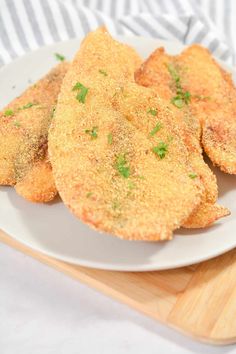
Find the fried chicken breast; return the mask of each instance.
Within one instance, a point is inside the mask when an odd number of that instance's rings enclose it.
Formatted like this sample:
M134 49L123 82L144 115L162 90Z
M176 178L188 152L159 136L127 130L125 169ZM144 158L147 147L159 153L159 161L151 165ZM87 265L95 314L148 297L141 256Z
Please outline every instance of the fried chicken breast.
M202 126L202 142L204 150L215 165L219 166L222 171L231 174L236 174L236 89L234 85L230 74L223 70L217 62L213 58L208 50L199 45L192 45L185 50L178 58L179 65L183 66L183 87L191 93L191 105Z
M171 239L173 230L179 227L189 216L201 201L203 192L202 184L199 177L190 178L194 171L189 160L189 156L179 128L175 123L173 113L154 90L137 85L134 81L134 72L142 61L133 49L116 41L102 28L87 36L68 71L63 82L54 119L49 131L49 155L57 188L63 201L77 217L94 228L130 240L139 240L154 241Z
M47 155L47 141L48 131L52 118L56 104L62 81L68 67L69 63L62 63L53 69L43 78L24 92L21 96L17 98L4 108L0 114L0 184L15 186L16 191L25 198L34 202L46 202L52 200L57 192L51 170L51 166Z
M137 71L135 75L136 82L141 85L154 88L161 97L166 100L169 108L173 113L175 122L179 127L182 133L182 136L188 151L191 164L195 172L192 176L193 179L198 175L202 182L205 188L205 192L203 196L201 205L197 208L185 222L183 226L190 228L205 227L220 218L229 214L227 209L216 204L218 194L216 178L213 173L203 159L201 144L201 125L199 120L189 101L188 91L182 87L182 70L177 58L168 55L164 52L163 48L159 48L147 59Z

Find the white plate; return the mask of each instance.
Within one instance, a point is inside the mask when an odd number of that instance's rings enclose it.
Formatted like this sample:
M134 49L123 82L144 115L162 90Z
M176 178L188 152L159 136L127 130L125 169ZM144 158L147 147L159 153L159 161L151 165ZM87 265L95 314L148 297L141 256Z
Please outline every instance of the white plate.
M111 270L136 271L156 270L173 268L196 263L216 256L236 247L236 177L224 174L215 169L217 175L220 195L219 202L223 205L229 207L232 213L230 217L224 218L208 229L200 230L180 230L175 233L174 241L162 243L151 243L126 241L94 231L74 217L58 198L56 202L46 205L40 205L29 203L17 195L12 187L0 187L0 228L19 241L43 253L65 261L85 266ZM19 59L0 70L0 106L2 107L19 94L32 82L36 81L55 64L54 52L63 53L70 60L79 47L80 40L76 39L46 47L31 53ZM135 37L123 38L119 37L122 41L133 45L145 59L157 46L164 46L170 54L178 54L184 47L178 43Z

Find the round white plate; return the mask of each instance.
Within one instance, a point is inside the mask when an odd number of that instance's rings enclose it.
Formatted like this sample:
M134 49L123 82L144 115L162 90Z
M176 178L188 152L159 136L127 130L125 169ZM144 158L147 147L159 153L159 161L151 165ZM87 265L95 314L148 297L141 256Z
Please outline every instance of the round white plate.
M0 228L14 238L36 250L61 260L85 266L110 270L137 271L157 270L173 268L193 264L214 257L236 247L236 176L225 175L218 170L214 169L217 176L219 188L219 202L223 205L229 207L232 213L229 217L220 220L211 227L201 230L180 230L176 232L173 241L161 243L134 242L121 240L115 237L99 233L91 229L75 218L59 199L51 204L43 205L29 203L15 193L14 188L0 187ZM23 91L30 83L36 81L56 63L54 53L58 52L71 59L80 46L80 39L55 44L30 53L6 66L0 70L0 107L4 106ZM120 37L119 39L135 47L144 59L158 46L164 46L170 54L177 54L184 48L180 43L135 37ZM227 68L234 74L236 79L236 74L233 69Z

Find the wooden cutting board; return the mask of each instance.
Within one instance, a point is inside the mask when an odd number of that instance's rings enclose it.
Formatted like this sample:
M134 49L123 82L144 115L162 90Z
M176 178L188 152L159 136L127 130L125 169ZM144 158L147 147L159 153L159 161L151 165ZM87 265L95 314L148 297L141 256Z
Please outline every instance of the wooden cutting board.
M92 269L69 264L44 255L29 248L14 240L0 230L0 241L35 258L40 261L99 290L106 294L171 327L196 339L218 345L236 343L236 249L214 259L195 266L172 270L145 272L117 272Z

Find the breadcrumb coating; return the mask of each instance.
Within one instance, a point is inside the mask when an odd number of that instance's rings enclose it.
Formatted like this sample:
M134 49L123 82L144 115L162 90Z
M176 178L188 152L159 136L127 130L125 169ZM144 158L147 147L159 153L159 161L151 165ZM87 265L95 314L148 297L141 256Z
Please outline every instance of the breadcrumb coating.
M205 191L203 195L201 203L184 223L183 226L189 228L204 227L209 225L218 219L229 214L229 210L216 204L218 196L218 190L216 178L212 171L204 161L202 152L201 141L201 124L196 111L192 109L192 100L189 102L180 101L181 105L172 99L179 99L189 92L192 98L192 92L188 90L185 85L184 77L189 74L189 70L179 61L179 56L175 57L166 54L163 48L157 48L135 73L135 78L137 83L146 87L153 87L159 95L168 102L169 106L173 113L175 122L179 127L182 133L182 136L188 150L189 156L193 169L204 185Z
M138 86L134 80L134 72L142 62L133 49L116 41L102 28L87 36L68 71L63 82L54 119L49 131L49 155L57 188L63 201L77 217L99 231L104 231L125 239L153 241L172 239L172 232L182 224L200 203L204 191L199 176L193 179L189 177L193 169L189 160L189 156L179 128L175 123L172 111L154 90ZM156 128L159 121L161 128Z
M43 78L35 84L30 87L19 97L14 100L1 111L0 116L0 184L15 186L17 193L29 200L35 202L46 202L53 199L57 192L53 178L50 164L47 157L47 143L48 131L52 118L63 78L68 68L69 63L62 63L53 69Z
M219 64L215 61L208 50L199 45L192 45L185 50L178 58L179 64L186 68L183 77L183 86L190 91L192 96L191 105L194 113L200 120L202 127L202 142L204 150L215 165L219 166L222 171L231 174L236 174L236 89L232 80L231 75L221 68ZM205 98L199 100L199 96Z

